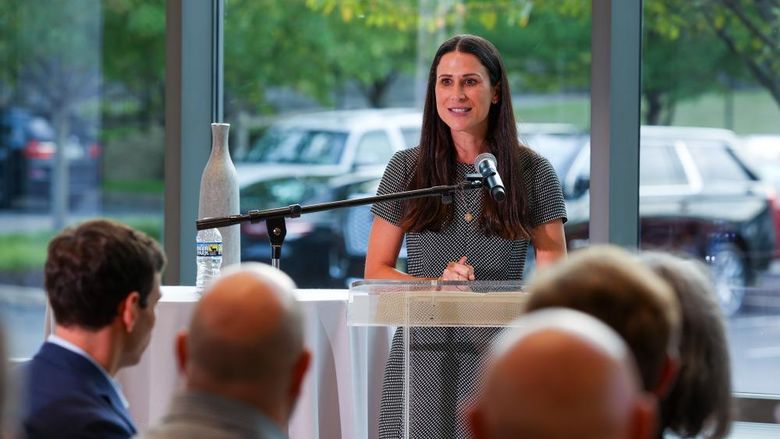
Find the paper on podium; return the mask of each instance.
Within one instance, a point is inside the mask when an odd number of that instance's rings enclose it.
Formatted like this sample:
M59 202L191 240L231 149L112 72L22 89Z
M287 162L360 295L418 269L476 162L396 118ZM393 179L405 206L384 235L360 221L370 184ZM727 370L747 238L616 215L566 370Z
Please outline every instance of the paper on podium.
M363 281L354 283L350 291L348 323L353 326L505 326L522 314L527 293L523 292L523 285L518 282L478 281Z

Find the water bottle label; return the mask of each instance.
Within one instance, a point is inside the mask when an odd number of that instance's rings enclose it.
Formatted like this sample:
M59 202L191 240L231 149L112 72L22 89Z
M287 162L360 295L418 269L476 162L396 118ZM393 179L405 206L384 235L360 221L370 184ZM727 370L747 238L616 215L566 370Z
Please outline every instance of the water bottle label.
M196 246L197 250L197 256L222 256L223 250L223 242L198 242Z

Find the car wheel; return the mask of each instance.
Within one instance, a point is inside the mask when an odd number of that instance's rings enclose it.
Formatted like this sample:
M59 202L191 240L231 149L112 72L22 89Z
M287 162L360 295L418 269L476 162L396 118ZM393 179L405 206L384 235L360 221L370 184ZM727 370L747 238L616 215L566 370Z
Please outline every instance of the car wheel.
M744 256L741 250L733 244L719 244L713 248L708 257L715 286L715 292L719 303L725 315L730 316L736 314L742 306L746 288L748 283L748 273Z

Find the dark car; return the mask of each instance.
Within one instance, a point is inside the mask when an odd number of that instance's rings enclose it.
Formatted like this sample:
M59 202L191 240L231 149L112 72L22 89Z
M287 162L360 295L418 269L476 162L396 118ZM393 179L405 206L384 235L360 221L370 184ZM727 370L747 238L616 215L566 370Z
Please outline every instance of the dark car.
M287 233L282 249L281 268L295 280L299 287L305 288L322 287L345 288L353 279L362 278L369 231L372 220L370 205L365 205L306 214L298 218L286 220ZM256 183L243 188L241 192L242 206L267 206L270 200L278 204L272 207L282 207L292 204L309 205L347 199L369 197L375 194L381 175L376 169L333 177L279 178ZM252 260L268 262L270 258L270 247L265 221L253 224L248 223L242 224L242 260Z
M694 256L710 265L724 313L733 314L741 307L746 290L769 265L776 252L776 223L779 217L774 195L737 153L735 146L738 140L731 131L720 129L646 126L641 128L640 145L640 240L643 249L661 249ZM569 142L543 143L529 142L531 146L550 159L561 180L567 204L566 238L570 249L588 244L590 148L588 142L574 136Z
M0 109L0 207L8 207L18 201L47 200L51 190L55 154L57 150L55 130L47 119L33 114L27 110L15 107ZM86 197L97 193L100 179L100 148L97 143L73 134L67 138L64 150L69 172L69 192L71 204L76 204Z

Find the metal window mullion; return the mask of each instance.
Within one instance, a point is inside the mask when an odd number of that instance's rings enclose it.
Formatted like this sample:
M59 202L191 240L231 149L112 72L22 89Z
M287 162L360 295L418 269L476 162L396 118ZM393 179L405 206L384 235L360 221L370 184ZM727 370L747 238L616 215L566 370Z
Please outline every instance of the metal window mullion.
M590 241L594 243L611 243L631 248L637 248L639 244L639 154L641 35L642 0L592 0L591 124L590 234Z
M209 156L211 143L210 122L222 119L222 46L223 0L202 1L168 0L166 4L166 88L165 159L165 212L164 243L169 262L163 283L170 285L193 285L195 278L195 224L198 208L198 197L201 173Z

